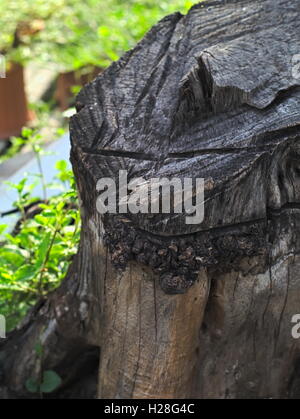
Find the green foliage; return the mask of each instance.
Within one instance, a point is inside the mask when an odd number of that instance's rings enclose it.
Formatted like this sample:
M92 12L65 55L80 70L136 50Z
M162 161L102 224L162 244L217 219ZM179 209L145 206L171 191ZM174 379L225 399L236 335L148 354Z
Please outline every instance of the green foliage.
M87 72L90 67L105 67L118 58L127 50L133 47L137 41L141 39L148 29L166 15L178 11L186 13L192 5L200 0L173 0L172 2L156 0L87 0L83 1L79 0L14 0L0 0L0 53L5 54L8 59L22 63L33 59L41 61L45 64L54 63L61 72L85 69Z
M77 251L80 233L80 217L77 202L77 195L72 172L68 170L66 162L60 161L55 165L58 171L57 181L63 190L62 194L38 205L38 213L32 218L27 217L26 208L38 199L32 196L33 184L28 184L28 178L24 178L18 185L9 185L18 192L18 199L13 206L21 211L22 217L21 224L17 235L5 233L6 227L1 224L0 233L5 237L0 249L0 293L1 297L0 312L7 317L8 329L13 328L35 302L57 287L65 276L73 256Z
M47 125L48 117L46 118L43 110L40 115L36 112L38 118L36 122L36 126L34 129L26 127L22 129L22 133L20 137L11 137L10 142L10 146L6 152L0 155L0 164L11 158L15 156L25 147L27 151L34 151L35 153L38 151L40 155L48 154L43 150L44 139L41 133L42 129ZM61 128L53 130L50 134L52 140L57 139L65 134L65 129ZM35 111L38 106L34 106ZM49 129L47 134L49 135Z
M45 2L44 0L1 0L0 5L0 53L6 55L9 60L23 62L31 58L31 47L36 34L44 25L44 21L51 18L58 10L64 6L64 0L49 0Z
M62 380L57 373L51 370L46 370L48 371L43 372L41 383L39 383L37 379L33 379L33 378L28 379L26 383L26 389L31 393L38 393L47 394L52 393L60 387L62 383Z
M118 59L125 51L133 47L153 25L166 15L176 11L187 12L192 5L199 2L195 0L175 0L171 1L155 0L84 0L65 0L65 6L57 11L55 18L46 20L46 29L38 35L39 41L36 45L35 55L45 62L55 62L61 72L76 70L88 69L93 66L106 67L113 61Z

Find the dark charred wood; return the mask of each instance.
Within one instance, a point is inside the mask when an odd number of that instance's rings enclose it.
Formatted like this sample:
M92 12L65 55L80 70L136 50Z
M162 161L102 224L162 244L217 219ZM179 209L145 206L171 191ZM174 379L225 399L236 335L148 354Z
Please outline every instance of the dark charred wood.
M6 358L8 347L21 341L24 349L13 352L4 366L3 381L7 388L24 394L24 381L34 370L36 361L31 348L41 334L48 350L45 362L55 368L65 364L67 357L75 362L77 355L96 347L101 348L98 398L287 398L300 396L299 373L300 342L291 338L291 318L300 311L300 228L300 79L294 78L293 57L300 53L300 9L298 0L230 0L199 3L184 17L178 13L165 18L153 28L137 46L82 90L77 99L77 113L71 120L72 162L80 194L83 228L79 253L63 285L8 342L0 347ZM142 176L147 182L152 178L205 178L205 217L202 224L186 225L185 214L129 214L101 216L97 211L97 182L103 177L118 180L119 170L127 170L130 180Z

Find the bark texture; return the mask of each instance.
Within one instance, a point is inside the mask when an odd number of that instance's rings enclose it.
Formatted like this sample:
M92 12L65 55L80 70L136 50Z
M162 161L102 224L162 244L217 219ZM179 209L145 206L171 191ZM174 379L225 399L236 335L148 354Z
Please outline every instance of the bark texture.
M294 70L295 56L300 53L300 6L298 0L228 0L202 3L192 8L187 17L177 14L167 17L155 26L137 46L81 91L77 100L77 113L71 120L72 160L81 201L83 229L80 251L62 287L37 309L19 331L1 347L5 388L23 394L25 378L37 367L33 348L37 337L41 335L47 349L44 364L62 372L65 390L88 364L92 372L98 356L97 348L101 348L98 388L98 398L258 398L300 398L300 342L291 337L292 316L300 312L300 229L300 78ZM118 180L119 170L127 170L130 178L205 178L205 219L201 225L186 225L185 214L129 214L100 216L96 209L98 179L109 177Z

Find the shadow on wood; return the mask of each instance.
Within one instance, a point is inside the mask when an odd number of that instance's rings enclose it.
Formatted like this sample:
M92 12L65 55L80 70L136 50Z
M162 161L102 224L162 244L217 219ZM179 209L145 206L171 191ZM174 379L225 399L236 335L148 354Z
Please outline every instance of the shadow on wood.
M294 57L300 52L300 13L298 1L272 0L232 1L203 2L192 9L186 17L178 14L167 17L155 26L137 46L85 88L77 98L77 113L71 120L72 160L81 201L83 229L79 253L62 287L34 312L24 326L1 348L5 359L3 377L6 388L24 394L24 382L36 364L32 349L40 334L47 349L45 363L61 372L67 388L70 372L63 367L68 359L73 359L73 380L76 375L76 361L87 348L101 348L98 398L295 398L300 397L299 373L300 342L291 338L292 316L300 310L299 250L300 194L300 81L293 70ZM185 214L141 214L101 215L96 211L98 179L105 178L118 179L119 170L127 170L130 178L205 178L205 219L201 225L186 225ZM23 347L7 355L8 351L18 341Z

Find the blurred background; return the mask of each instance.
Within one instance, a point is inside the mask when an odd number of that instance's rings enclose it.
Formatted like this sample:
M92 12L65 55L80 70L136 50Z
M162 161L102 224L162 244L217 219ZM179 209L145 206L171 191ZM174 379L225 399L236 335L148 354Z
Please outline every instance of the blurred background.
M118 60L125 51L133 47L153 25L166 15L178 11L185 13L198 1L186 0L161 1L157 0L1 0L0 5L0 210L0 314L6 317L8 330L14 328L33 305L58 286L65 275L78 246L80 235L80 220L75 183L69 161L70 148L68 130L68 119L74 112L74 99L81 87L106 69L113 61Z

